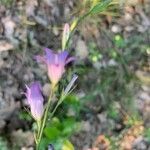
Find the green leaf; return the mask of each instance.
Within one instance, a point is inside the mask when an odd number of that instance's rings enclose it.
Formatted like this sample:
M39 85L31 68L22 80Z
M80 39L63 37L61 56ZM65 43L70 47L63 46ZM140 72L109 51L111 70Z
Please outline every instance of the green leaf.
M48 145L50 142L50 140L46 138L42 138L42 139L39 146L39 150L43 150L47 149Z
M46 137L50 140L56 140L61 134L60 130L59 130L55 127L47 127L44 129L44 133Z
M72 144L69 140L65 140L62 147L62 150L74 150L74 146Z
M21 111L19 114L19 118L22 120L32 121L32 119L31 115L28 115L30 114L24 111Z
M58 128L61 128L61 124L60 120L56 117L53 117L50 123L50 127L51 126Z
M91 9L89 12L89 14L96 14L105 10L106 8L110 3L111 2L113 1L111 0L104 0L102 1L97 4L92 8Z
M65 100L64 103L68 104L69 105L73 105L79 107L80 106L80 102L78 98L76 97L78 96L76 96L72 94L73 95L68 95Z
M120 48L124 47L125 46L125 42L123 38L119 35L116 35L115 38L115 45Z
M80 112L81 106L81 101L77 98L78 97L72 94L70 95L69 95L65 98L64 103L67 108L72 109L73 113L74 111L76 115Z
M62 124L63 126L63 134L64 136L68 136L74 131L76 122L75 123L75 119L70 117L70 118L65 119Z

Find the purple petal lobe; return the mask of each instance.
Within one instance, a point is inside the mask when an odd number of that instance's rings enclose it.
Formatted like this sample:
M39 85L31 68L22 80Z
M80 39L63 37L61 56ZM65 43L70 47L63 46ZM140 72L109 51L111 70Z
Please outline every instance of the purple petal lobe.
M76 60L76 58L74 57L70 57L66 60L66 64L67 64L71 62Z
M64 51L59 54L58 55L58 59L59 63L65 64L66 60L68 56L68 52L66 51Z
M46 55L45 56L46 62L50 64L55 62L55 55L52 50L51 50L47 48L44 49Z

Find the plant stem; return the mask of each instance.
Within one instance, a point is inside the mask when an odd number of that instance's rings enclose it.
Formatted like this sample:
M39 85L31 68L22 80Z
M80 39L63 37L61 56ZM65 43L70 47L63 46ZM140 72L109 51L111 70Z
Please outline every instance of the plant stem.
M58 102L53 110L51 114L51 117L49 118L52 118L57 109L61 103L61 102L58 101Z
M41 125L42 121L40 120L41 121L37 121L38 133L37 131L36 142L37 144L37 138L39 137Z
M39 150L39 142L37 142L36 145L36 150Z
M74 32L81 21L88 16L89 16L90 12L87 12L87 13L80 17L79 17L75 26L71 32L70 33L68 40L66 42L65 48L67 48L69 44L69 42Z
M39 150L39 144L40 144L43 132L47 119L48 115L48 113L50 106L51 101L54 90L54 87L52 87L50 95L48 101L45 111L43 121L42 122L38 133L39 133L37 138L36 149L37 150Z
M69 44L69 42L74 32L79 24L86 18L91 15L96 14L95 12L92 12L97 9L98 5L100 7L99 5L101 4L101 9L98 11L101 12L105 9L103 8L106 8L110 3L111 2L113 1L111 0L106 0L108 1L103 1L91 8L88 12L84 14L80 17L77 19L77 23L76 23L74 28L73 29L70 33L68 40L67 39L65 47L67 48ZM96 12L98 13L97 10Z

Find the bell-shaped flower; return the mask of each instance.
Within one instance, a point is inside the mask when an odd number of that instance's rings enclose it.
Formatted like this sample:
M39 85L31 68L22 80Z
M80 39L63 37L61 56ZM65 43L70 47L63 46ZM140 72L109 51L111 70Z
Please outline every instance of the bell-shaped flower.
M54 86L58 83L62 76L65 71L65 65L74 60L74 57L69 57L69 53L67 51L63 51L59 53L55 53L51 50L47 48L45 48L45 56L41 57L43 56L38 56L36 57L38 61L42 61L46 63L48 71L48 75L53 86Z
M43 104L44 100L41 92L41 86L39 82L35 82L33 83L29 86L30 87L26 86L26 93L25 93L27 100L29 107L30 105L30 110L32 115L34 119L38 121L41 120L42 116L43 116L44 108Z

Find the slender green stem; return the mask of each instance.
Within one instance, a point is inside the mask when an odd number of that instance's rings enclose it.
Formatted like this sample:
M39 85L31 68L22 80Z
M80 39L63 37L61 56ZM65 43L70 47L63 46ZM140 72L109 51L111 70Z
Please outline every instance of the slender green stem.
M93 10L97 10L97 8L99 4L100 6L100 2L98 5L96 5L90 9L87 13L83 14L82 16L78 18L77 23L76 23L74 28L72 30L67 41L66 42L65 47L67 48L69 44L69 42L73 34L77 27L82 21L83 20L89 16L95 14L96 14L97 11L96 12ZM99 9L99 12L102 12L104 9L105 8L110 4L111 1L112 3L112 0L108 0L106 1L102 1L101 4L101 9Z
M40 133L41 123L42 123L41 120L39 121L37 121L38 133L37 131L36 141L37 139L38 138Z
M37 141L36 146L36 150L40 149L39 148L39 143Z
M59 106L60 104L61 106L61 104L65 98L67 96L61 96L53 110L50 116L50 118L51 120L56 111Z
M50 97L49 95L48 103L47 103L45 111L43 120L41 125L40 126L40 127L37 138L36 150L40 149L39 148L39 145L41 141L42 136L45 125L47 120L49 108L50 108L50 105L54 90L54 86L51 90Z
M52 118L57 109L61 103L61 102L58 101L58 102L52 112L51 115L50 120Z
M65 48L67 48L70 40L73 34L77 27L83 19L87 17L88 15L89 17L90 12L87 12L87 13L80 17L79 17L75 26L71 32L67 41L66 40Z

